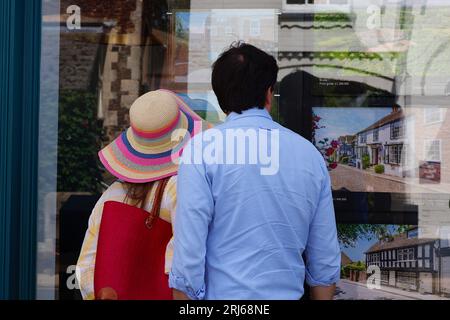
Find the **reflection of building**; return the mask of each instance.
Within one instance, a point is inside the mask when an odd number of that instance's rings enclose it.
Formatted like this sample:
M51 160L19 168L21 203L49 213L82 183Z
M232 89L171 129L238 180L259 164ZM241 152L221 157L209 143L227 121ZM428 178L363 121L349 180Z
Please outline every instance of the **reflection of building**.
M153 89L163 87L176 90L174 78L177 71L175 60L177 56L182 56L184 52L181 48L169 50L175 39L168 36L174 27L167 16L167 1L163 0L127 0L110 2L102 0L80 0L75 3L80 8L81 30L69 30L66 26L67 10L74 2L63 0L61 4L61 16L57 18L61 26L61 55L60 64L61 94L72 94L68 91L88 92L96 96L98 101L98 115L103 121L107 136L105 143L116 137L121 131L129 125L128 109L137 97L143 93ZM184 85L177 89L185 90Z
M450 295L450 228L445 227L441 229L440 240L440 248L439 252L440 260L440 265L441 279L440 286L441 292Z
M368 157L369 161L369 165L384 165L384 170L386 174L404 177L405 173L403 169L404 159L402 158L404 148L405 130L405 123L403 111L394 108L393 112L357 134L357 167L365 170L364 157Z
M344 267L353 263L353 261L343 252L341 252L341 266Z
M444 250L438 248L441 241L434 239L418 238L418 229L413 229L405 233L395 236L392 239L382 240L373 245L366 253L366 262L367 266L375 265L381 269L381 284L385 286L390 286L412 291L417 291L421 293L438 294L449 293L448 282L448 277L450 273L450 265L447 261L448 257L443 257ZM446 264L442 265L445 260Z
M415 167L419 169L416 175L423 182L450 184L450 145L448 144L450 137L450 112L445 108L433 106L428 106L421 108L410 108L407 115L414 118L414 133L412 137L414 147L415 163Z
M355 155L355 150L356 136L352 135L348 135L346 136L342 136L338 138L339 144L338 155L338 159L340 162L343 158L347 158L348 160L352 159Z

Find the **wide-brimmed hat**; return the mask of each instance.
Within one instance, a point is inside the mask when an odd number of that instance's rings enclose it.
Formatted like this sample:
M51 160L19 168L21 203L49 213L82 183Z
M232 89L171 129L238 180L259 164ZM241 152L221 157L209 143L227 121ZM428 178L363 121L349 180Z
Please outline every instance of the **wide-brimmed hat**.
M124 132L115 140L105 148L99 152L100 160L108 171L116 177L126 182L135 183L143 183L155 181L176 175L178 170L178 162L183 150L190 138L208 127L207 123L188 107L184 101L173 92L166 90L157 90L146 94L137 99L130 108L130 119L131 127Z

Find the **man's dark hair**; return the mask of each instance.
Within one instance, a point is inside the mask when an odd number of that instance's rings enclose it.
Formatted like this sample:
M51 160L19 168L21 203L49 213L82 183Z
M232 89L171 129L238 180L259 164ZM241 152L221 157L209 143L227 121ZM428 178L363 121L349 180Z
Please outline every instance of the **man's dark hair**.
M276 83L279 69L276 61L274 57L251 45L240 42L234 44L220 56L213 66L212 81L212 87L218 99L221 109L226 113L234 112L238 113L255 107L264 108L266 98L266 94L269 89L273 89Z

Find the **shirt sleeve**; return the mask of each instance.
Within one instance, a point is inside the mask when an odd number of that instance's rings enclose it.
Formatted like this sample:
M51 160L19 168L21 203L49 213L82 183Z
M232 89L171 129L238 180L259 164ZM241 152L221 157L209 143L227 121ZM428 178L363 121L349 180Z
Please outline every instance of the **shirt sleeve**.
M321 169L324 177L321 188L318 204L310 225L308 242L306 248L306 282L312 287L326 287L337 283L340 278L341 252L337 236L337 232L334 208L332 195L331 180L324 161L322 160L322 164Z
M214 203L210 184L203 164L194 164L192 150L196 150L191 146L196 145L192 142L185 148L183 157L178 176L177 197L177 205L174 234L174 254L172 268L169 277L169 286L185 293L191 300L203 300L205 296L205 270L206 244L209 225L212 219L214 208ZM195 152L202 152L199 148Z

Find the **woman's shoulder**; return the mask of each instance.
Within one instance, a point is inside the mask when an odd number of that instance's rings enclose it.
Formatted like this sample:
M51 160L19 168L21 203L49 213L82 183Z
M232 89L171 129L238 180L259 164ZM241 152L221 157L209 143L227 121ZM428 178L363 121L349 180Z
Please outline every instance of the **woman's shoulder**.
M124 202L126 198L127 193L126 184L119 180L117 180L109 186L107 190L103 193L97 204L98 207L109 201ZM163 207L168 206L172 206L168 204L176 203L177 176L172 176L168 181L164 192ZM145 209L147 210L151 209L151 205L153 204L154 187L150 192L145 205Z
M167 189L169 189L176 188L177 182L177 176L172 176L169 180L167 184L166 190Z
M119 180L117 180L109 186L105 192L102 195L99 201L101 203L103 203L109 201L123 201L126 194L125 184Z
M176 198L177 184L177 176L174 176L170 178L165 189L165 192L166 196L170 197L174 202Z
M100 224L103 212L103 207L105 203L110 201L123 202L125 198L126 194L123 183L116 181L108 187L106 191L105 191L97 202L92 212L91 217L91 222L97 225Z

